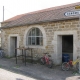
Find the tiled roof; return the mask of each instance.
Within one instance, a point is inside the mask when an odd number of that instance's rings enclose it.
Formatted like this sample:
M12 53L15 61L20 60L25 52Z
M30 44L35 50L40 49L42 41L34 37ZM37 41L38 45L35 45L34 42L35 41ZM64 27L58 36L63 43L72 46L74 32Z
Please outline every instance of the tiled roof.
M76 6L80 5L80 2L76 3L60 6L56 7L54 7L50 8L37 11L24 14L20 15L18 15L14 17L3 22L3 23L8 22L10 22L5 25L1 27L12 27L16 26L25 25L39 23L43 22L56 21L60 20L69 19L78 18L79 16L80 15L74 16L65 16L64 13L67 12L73 11L80 10L80 9L75 9L75 5Z

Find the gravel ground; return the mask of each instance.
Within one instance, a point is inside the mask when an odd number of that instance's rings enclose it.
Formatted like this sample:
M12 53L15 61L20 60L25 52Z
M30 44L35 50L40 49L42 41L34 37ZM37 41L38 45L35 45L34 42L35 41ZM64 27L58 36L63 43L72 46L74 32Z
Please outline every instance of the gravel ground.
M72 72L73 71L62 71L60 66L55 66L51 69L44 65L37 64L27 63L26 62L26 67L24 63L21 62L23 61L18 60L18 61L17 65L15 59L7 59L3 58L1 59L0 60L0 73L1 71L0 76L0 80L78 80L78 77L80 77L80 76L75 76Z

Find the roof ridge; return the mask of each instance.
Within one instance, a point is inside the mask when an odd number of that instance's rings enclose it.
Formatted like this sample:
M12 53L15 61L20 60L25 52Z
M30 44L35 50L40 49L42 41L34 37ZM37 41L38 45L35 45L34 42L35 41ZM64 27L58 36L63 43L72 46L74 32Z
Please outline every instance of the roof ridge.
M51 8L47 8L40 10L29 12L24 14L31 14L36 13L47 12L48 11L61 9L65 8L72 7L76 5L80 5L80 2L76 2L78 3L72 3L64 5L52 7ZM69 6L70 5L72 6ZM55 9L54 10L54 8L55 8Z

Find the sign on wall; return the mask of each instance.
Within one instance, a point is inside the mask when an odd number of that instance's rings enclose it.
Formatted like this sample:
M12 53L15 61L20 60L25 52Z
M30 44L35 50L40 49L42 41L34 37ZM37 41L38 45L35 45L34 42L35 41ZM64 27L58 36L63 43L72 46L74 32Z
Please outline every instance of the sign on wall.
M75 9L80 9L80 5L76 6L75 5Z
M80 15L80 11L72 11L70 12L65 12L64 15L67 16L71 16Z

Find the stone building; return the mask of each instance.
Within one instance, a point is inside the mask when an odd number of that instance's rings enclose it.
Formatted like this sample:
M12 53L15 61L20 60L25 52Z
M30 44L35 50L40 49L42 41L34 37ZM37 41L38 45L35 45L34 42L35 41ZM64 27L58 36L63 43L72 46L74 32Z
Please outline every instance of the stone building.
M2 43L2 47L4 50L6 56L15 56L15 48L20 46L21 47L27 47L34 48L33 54L35 55L35 53L41 56L43 52L49 52L47 53L51 54L52 58L56 64L58 64L62 63L62 54L66 54L65 53L69 54L71 59L74 60L80 55L80 22L79 18L80 14L80 2L76 3L61 6L55 7L50 8L38 11L33 12L20 15L18 15L1 23L1 27ZM20 51L18 49L17 51L18 55Z

